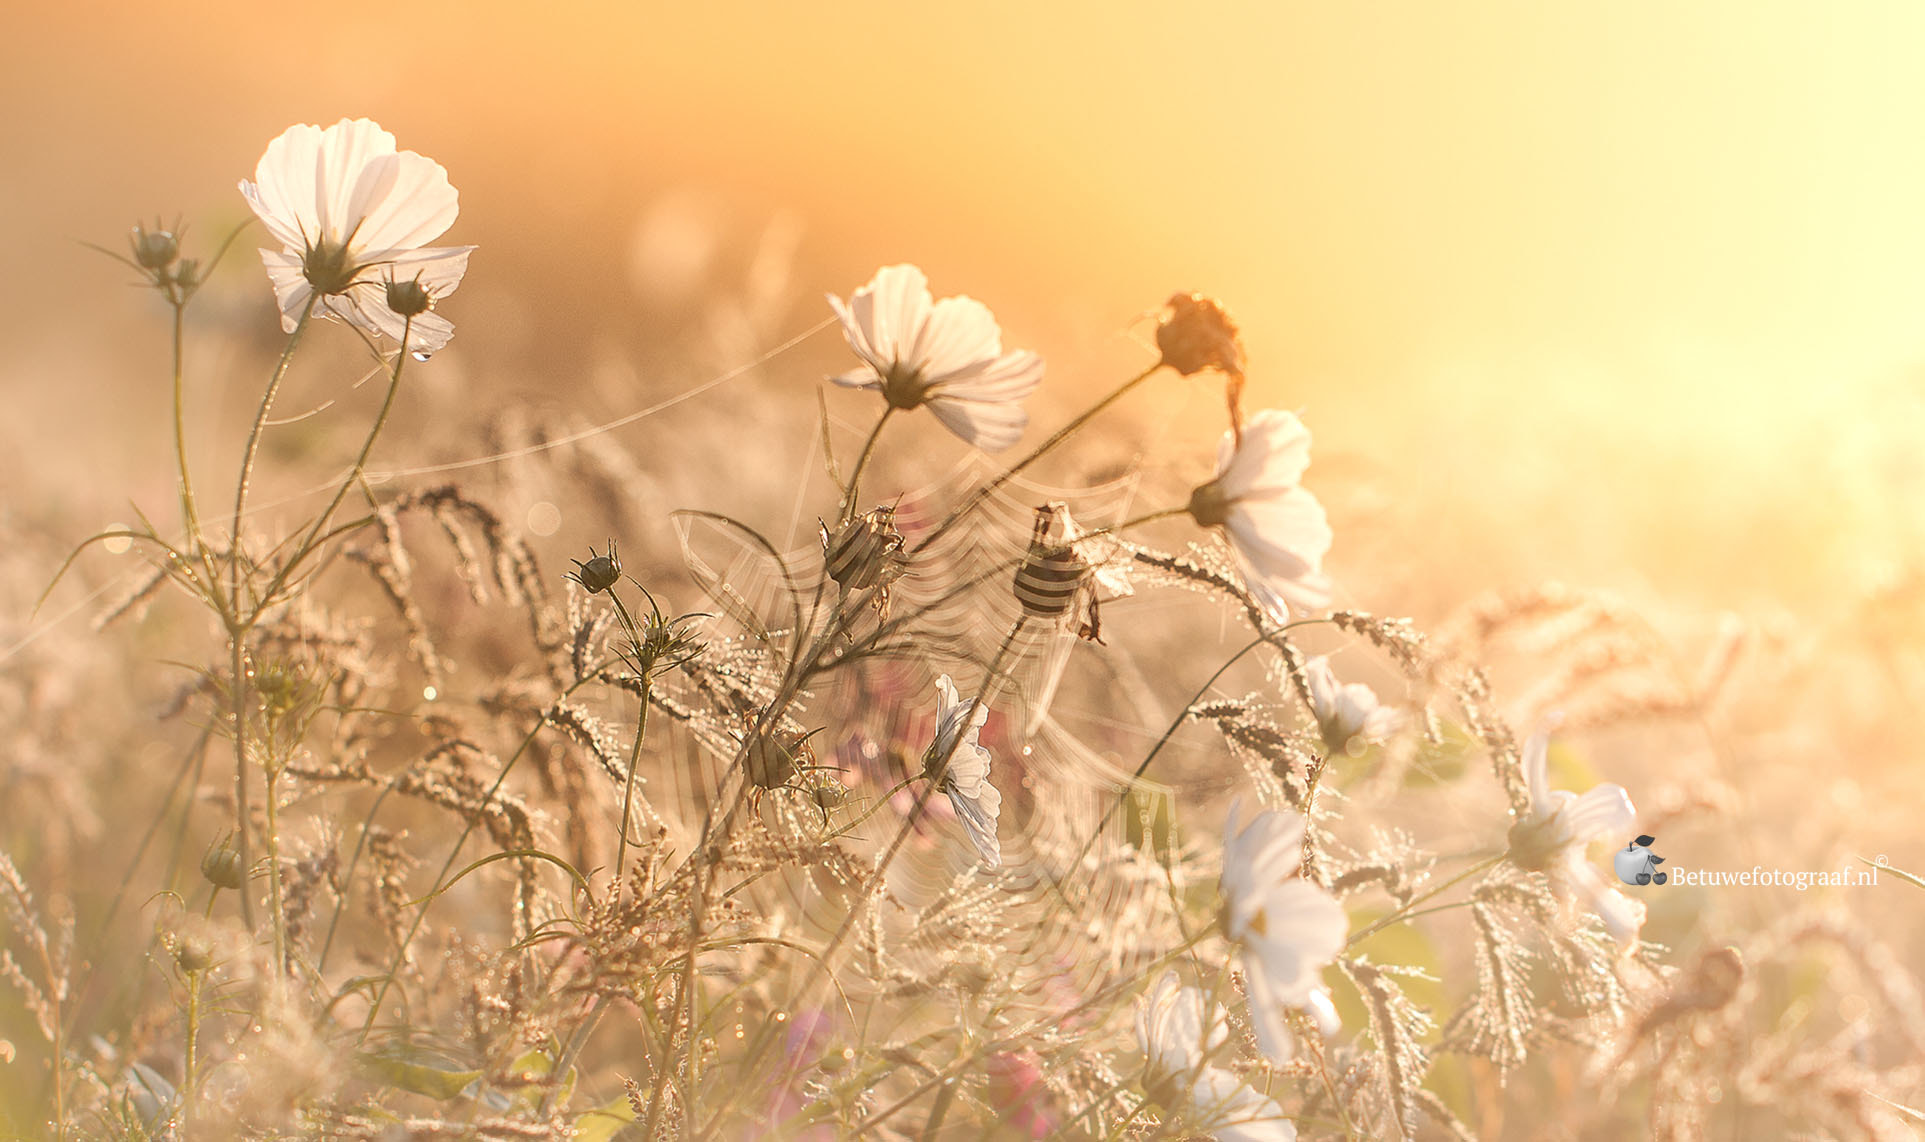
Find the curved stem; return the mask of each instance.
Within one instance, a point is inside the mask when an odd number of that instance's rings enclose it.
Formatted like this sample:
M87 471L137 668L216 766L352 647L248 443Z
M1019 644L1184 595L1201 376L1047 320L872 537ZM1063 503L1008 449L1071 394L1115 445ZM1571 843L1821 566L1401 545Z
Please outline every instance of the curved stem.
M856 515L861 477L871 457L884 426L896 410L895 405L886 405L868 436L850 476L838 514L838 525L846 524Z
M1395 911L1375 922L1348 939L1345 950L1353 947L1377 932L1412 915L1416 907L1470 878L1494 867L1505 859L1507 854L1499 853L1473 865L1426 892L1420 894Z
M263 605L274 597L287 578L316 548L333 515L350 489L360 481L372 449L392 411L404 367L409 355L405 347L412 323L410 316L405 320L401 343L383 403L350 472L337 489L328 505L312 523L301 543L272 578L262 594Z
M364 1043L371 1030L409 947L423 924L427 913L444 888L466 842L480 824L509 775L540 733L555 706L551 703L523 738L481 798L474 812L470 814L427 893L423 898L386 971L360 1031L358 1041ZM604 661L565 688L556 699L557 703L570 696L582 686L595 679L612 663Z
M230 577L233 617L237 617L240 611L239 590L240 564L242 558L241 541L241 525L259 443L271 408L295 351L299 344L318 300L318 295L311 294L273 370L247 439L237 485L230 541Z
M187 530L191 552L198 554L202 551L201 535L184 441L184 395L183 332L184 302L176 302L172 307L172 375L174 440L180 483L179 491L184 523Z
M629 838L629 827L642 742L646 732L650 699L649 671L641 669L638 673L640 706L637 729L633 740L619 824L618 851L613 873L612 888L616 901L620 899L622 877ZM640 648L642 640L632 617L618 595L612 589L609 594L614 603L623 629L634 647Z
M1055 448L1090 420L1150 377L1163 366L1160 360L1131 378L1060 428L1034 450L979 489L912 549L911 554L932 544L1009 480Z
M229 635L236 771L235 800L237 847L244 878L241 894L243 920L251 932L254 923L252 893L244 881L251 871L247 744L247 697L249 689L245 672L245 644L252 618L243 620L241 602L241 567L244 557L241 529L252 472L262 433L275 397L314 310L318 295L311 294L274 368L248 437L236 487L235 504L229 540L229 600L225 618ZM218 587L209 591L218 600Z

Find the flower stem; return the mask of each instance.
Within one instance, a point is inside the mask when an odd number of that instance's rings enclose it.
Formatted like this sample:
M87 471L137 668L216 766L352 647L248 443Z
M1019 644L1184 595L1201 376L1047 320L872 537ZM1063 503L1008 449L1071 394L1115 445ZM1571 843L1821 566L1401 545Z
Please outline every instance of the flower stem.
M646 732L650 700L649 674L646 670L639 673L640 703L637 729L633 740L618 830L619 835L617 857L614 867L612 886L616 901L620 898L622 878L641 747ZM623 629L635 647L641 647L641 636L630 614L618 595L612 589L609 593L614 604Z
M241 537L241 524L261 436L276 395L312 315L319 296L311 294L273 370L247 439L237 485L230 541L230 576L233 617L237 618L240 612L239 583L242 556Z
M179 490L184 523L189 536L190 551L198 555L202 548L201 537L184 440L184 394L183 333L184 301L176 301L172 307L172 374L174 439L180 482Z
M855 466L852 470L838 513L838 526L848 523L856 515L859 493L860 479L870 459L884 426L896 410L895 405L886 405L867 438Z
M350 472L335 492L330 502L310 526L301 543L272 578L262 596L263 602L273 599L290 574L314 551L333 516L348 492L362 477L368 457L392 410L405 364L409 355L405 348L412 323L412 316L404 321L401 344L403 348L398 351L383 403Z
M1055 448L1090 420L1150 377L1163 366L1160 360L1131 378L1060 428L1030 453L977 490L920 542L912 552L931 545L1009 480Z
M1348 939L1345 950L1355 946L1377 932L1412 915L1416 907L1470 878L1494 867L1505 859L1506 854L1500 853L1487 858L1464 870L1435 887L1413 898L1400 908L1375 922Z
M247 709L249 688L245 671L245 645L254 616L243 617L241 601L241 569L244 558L241 527L251 478L259 444L272 404L314 310L318 296L311 294L272 372L248 437L236 487L235 504L229 540L229 596L225 619L229 635L236 767L235 805L238 851L244 879L241 894L243 921L251 932L253 925L253 900L244 878L251 873L247 744ZM218 589L209 592L218 599Z
M288 964L286 921L278 833L277 784L280 768L278 761L270 756L265 760L264 773L265 825L264 844L268 865L270 892L270 911L275 953L275 969L277 978L287 971ZM271 755L273 745L270 741L267 747Z

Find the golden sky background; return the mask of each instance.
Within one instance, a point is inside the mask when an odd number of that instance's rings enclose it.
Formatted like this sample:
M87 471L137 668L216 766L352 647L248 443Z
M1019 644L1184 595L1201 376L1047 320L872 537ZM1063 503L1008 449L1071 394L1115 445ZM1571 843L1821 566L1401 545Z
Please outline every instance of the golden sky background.
M1 44L0 183L0 383L18 414L0 433L8 482L67 465L101 477L100 503L124 503L117 475L165 476L162 386L129 394L128 359L158 362L159 326L79 238L115 244L136 217L183 213L206 239L243 215L235 184L286 125L367 114L449 168L463 211L448 240L482 245L450 314L467 377L524 390L528 360L563 385L611 345L643 353L677 318L673 301L632 272L638 224L690 215L752 236L774 222L798 233L791 332L826 316L814 298L855 288L880 263L918 261L940 293L968 292L992 304L1011 342L1044 350L1058 391L1093 391L1130 371L1129 322L1179 287L1221 296L1246 326L1254 403L1299 408L1318 435L1318 464L1361 463L1390 495L1423 503L1409 551L1508 581L1549 574L1669 597L1802 600L1887 579L1916 557L1925 299L1925 8L1915 4L1420 2L1369 4L611 4L407 3L16 6ZM832 333L799 363L799 384L836 365ZM21 456L59 440L44 466Z

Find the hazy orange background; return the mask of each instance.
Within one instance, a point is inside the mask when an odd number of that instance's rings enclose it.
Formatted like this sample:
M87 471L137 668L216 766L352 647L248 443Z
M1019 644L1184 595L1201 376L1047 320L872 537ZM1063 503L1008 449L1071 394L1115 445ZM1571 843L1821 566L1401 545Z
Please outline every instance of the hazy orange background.
M1358 464L1411 513L1395 517L1412 559L1502 584L1550 574L1713 607L1774 599L1802 607L1891 578L1918 553L1918 361L1925 343L1925 10L1913 4L1557 4L899 4L535 5L498 3L15 5L1 40L0 377L8 404L0 478L18 488L51 475L84 526L121 513L127 487L166 478L161 323L116 270L74 240L116 244L135 217L185 213L203 243L243 215L234 184L289 123L368 114L450 169L464 208L450 239L483 247L449 313L477 400L567 389L610 352L646 358L681 334L710 269L701 243L680 251L685 278L637 278L637 226L690 221L751 240L772 224L798 240L788 332L821 319L820 291L847 292L885 261L917 260L942 292L970 292L996 307L1011 340L1046 351L1058 393L1109 383L1136 360L1124 329L1174 288L1224 297L1247 327L1256 401L1306 409L1325 471ZM608 418L704 378L680 373L582 398ZM268 290L244 248L228 281L271 340ZM798 385L841 363L831 333L793 359ZM1137 408L1140 415L1207 398L1173 384Z

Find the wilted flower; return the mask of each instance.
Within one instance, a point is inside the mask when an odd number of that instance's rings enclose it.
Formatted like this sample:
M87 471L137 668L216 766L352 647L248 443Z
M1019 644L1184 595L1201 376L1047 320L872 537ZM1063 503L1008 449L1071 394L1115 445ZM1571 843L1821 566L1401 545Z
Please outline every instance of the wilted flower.
M827 298L842 323L846 340L865 365L833 379L839 385L879 391L892 408L911 409L924 404L953 434L986 451L999 451L1017 442L1028 422L1020 402L1034 390L1044 372L1042 358L1030 351L1003 352L999 327L986 305L962 295L933 301L923 271L910 264L884 267L846 303L832 294Z
M1038 506L1029 549L1015 576L1014 591L1026 615L1051 621L1069 613L1083 638L1100 641L1099 603L1133 594L1134 589L1128 574L1129 554L1108 536L1092 538L1075 522L1062 502Z
M1225 432L1220 445L1216 479L1195 489L1187 509L1199 525L1224 527L1250 591L1277 621L1288 621L1292 604L1306 613L1326 608L1331 594L1320 564L1333 539L1322 505L1299 482L1309 462L1311 435L1294 413L1263 409L1251 417L1240 442L1234 432Z
M1199 293L1176 293L1171 296L1156 329L1157 346L1162 355L1161 362L1185 377L1212 367L1227 375L1226 396L1233 434L1240 437L1243 421L1240 400L1245 381L1245 356L1236 325L1220 302Z
M1325 655L1307 660L1304 667L1313 711L1326 747L1332 752L1347 751L1360 745L1380 743L1394 731L1399 719L1396 709L1381 705L1371 688L1363 683L1339 684Z
M1182 1115L1185 1126L1209 1133L1223 1142L1292 1142L1297 1132L1278 1104L1249 1087L1233 1072L1208 1065L1208 1058L1227 1042L1228 1030L1221 1012L1212 1007L1206 1032L1204 1015L1206 1000L1199 988L1182 986L1174 973L1166 973L1154 986L1136 1013L1136 1032L1145 1055L1144 1088L1159 1104Z
M1586 858L1585 849L1592 840L1631 836L1637 813L1625 788L1615 783L1600 784L1582 794L1549 788L1548 766L1549 727L1532 735L1523 749L1523 765L1531 801L1529 814L1513 824L1509 832L1509 859L1521 869L1547 872L1559 893L1574 895L1599 916L1622 953L1635 949L1646 913L1645 904L1613 888Z
M256 180L239 184L245 199L284 249L261 251L288 332L316 294L315 312L347 321L370 333L399 340L406 327L409 351L426 354L439 350L452 337L453 324L431 312L421 312L410 321L388 305L386 282L412 279L430 300L452 293L463 277L472 247L432 247L425 245L446 231L458 214L457 195L441 165L411 151L397 151L393 136L368 119L343 120L327 128L297 124L272 141L257 166Z
M990 713L977 698L964 703L950 676L944 673L938 680L937 730L923 758L924 775L938 782L938 790L945 793L985 863L994 868L1002 863L997 828L1001 802L1000 792L987 780L992 762L990 752L978 743L978 736Z
M1290 1039L1283 1020L1284 1006L1307 1009L1327 1036L1336 1030L1336 1013L1319 974L1345 946L1348 919L1342 907L1324 889L1297 876L1306 822L1299 814L1262 810L1246 825L1241 824L1241 800L1233 802L1226 827L1220 887L1226 899L1225 930L1230 940L1240 946L1249 993L1252 1020L1261 1050L1281 1066L1289 1061Z

